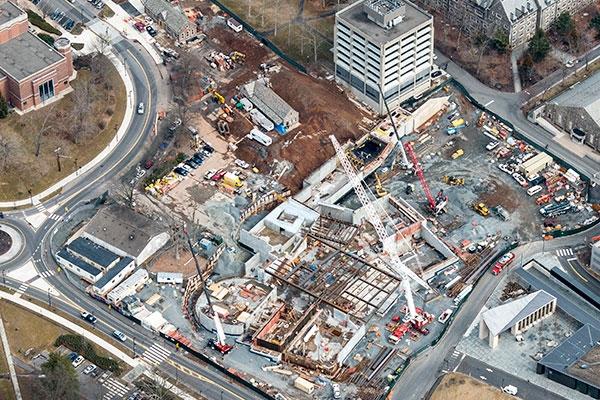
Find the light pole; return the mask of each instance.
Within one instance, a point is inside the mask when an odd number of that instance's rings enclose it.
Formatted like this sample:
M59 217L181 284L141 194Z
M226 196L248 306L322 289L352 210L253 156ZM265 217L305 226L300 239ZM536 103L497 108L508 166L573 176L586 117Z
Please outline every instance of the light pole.
M134 357L135 359L136 353L136 341L135 337L132 337L132 348Z

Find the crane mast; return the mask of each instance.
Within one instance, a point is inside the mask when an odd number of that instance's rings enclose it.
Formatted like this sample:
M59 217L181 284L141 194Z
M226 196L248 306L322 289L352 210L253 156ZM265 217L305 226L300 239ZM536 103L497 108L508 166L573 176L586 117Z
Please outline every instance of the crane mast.
M410 142L405 143L405 147L410 157L414 167L416 175L418 176L419 180L424 191L431 210L436 210L436 202L432 194L428 184L425 178L423 170L418 160L415 152Z
M363 184L361 178L359 178L355 170L335 136L331 135L329 137L334 147L337 156L356 193L359 200L365 209L369 221L374 228L379 239L382 243L384 251L388 254L389 259L389 263L394 273L398 275L401 279L409 313L412 321L419 317L416 311L410 283L410 279L415 281L424 288L428 289L430 287L420 277L404 265L400 259L389 235L380 217L371 201Z

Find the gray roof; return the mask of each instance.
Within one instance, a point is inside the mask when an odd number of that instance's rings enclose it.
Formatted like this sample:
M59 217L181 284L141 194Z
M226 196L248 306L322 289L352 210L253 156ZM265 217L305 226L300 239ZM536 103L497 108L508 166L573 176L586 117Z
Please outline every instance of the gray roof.
M535 0L500 0L500 3L507 17L510 22L516 21L518 19L531 13L537 12L537 5ZM491 5L493 2L488 4Z
M97 268L77 257L73 255L63 248L56 254L60 257L80 268L82 270L94 276L98 276L103 272Z
M102 289L106 285L116 276L127 267L135 261L129 257L124 257L115 265L107 271L105 273L94 285L97 288Z
M258 81L253 81L243 86L242 91L255 106L268 118L276 124L281 124L294 113L297 117L297 111L295 110L286 102L272 90L263 83Z
M0 44L0 70L17 81L21 81L30 76L62 60L63 56L35 35L30 32L26 32L4 43Z
M598 72L593 75L572 88L567 90L551 101L558 106L567 107L580 108L590 116L600 128L600 72Z
M148 13L161 19L165 24L167 29L177 34L183 30L187 25L191 23L183 11L165 0L146 0L144 4Z
M557 298L542 290L539 291L532 293L510 302L491 309L483 313L482 317L493 336L497 335L513 326L520 321Z
M118 260L119 256L107 249L99 245L84 237L78 237L66 246L69 251L77 256L78 255L87 259L105 268L109 267L113 263Z
M89 222L84 229L85 233L113 246L134 257L138 257L153 237L166 231L161 225L130 209L119 205L112 205L98 211L98 212Z
M538 363L555 370L563 373L569 375L567 369L577 362L593 349L600 346L600 331L587 323L558 346L545 355Z
M0 1L0 26L14 19L20 15L25 13L17 6L13 3L9 1Z
M409 1L405 1L405 15L403 21L390 29L385 29L369 19L363 9L363 1L357 1L336 14L336 18L344 21L346 25L359 32L370 39L373 43L381 45L389 42L411 31L424 23L433 20L432 16L425 12Z

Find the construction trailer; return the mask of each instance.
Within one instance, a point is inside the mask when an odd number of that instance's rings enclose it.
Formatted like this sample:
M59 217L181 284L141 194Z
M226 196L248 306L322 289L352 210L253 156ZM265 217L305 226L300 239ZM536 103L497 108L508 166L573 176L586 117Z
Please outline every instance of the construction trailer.
M524 162L520 166L520 171L523 175L527 176L531 176L540 172L551 164L553 163L553 158L545 152L542 152Z

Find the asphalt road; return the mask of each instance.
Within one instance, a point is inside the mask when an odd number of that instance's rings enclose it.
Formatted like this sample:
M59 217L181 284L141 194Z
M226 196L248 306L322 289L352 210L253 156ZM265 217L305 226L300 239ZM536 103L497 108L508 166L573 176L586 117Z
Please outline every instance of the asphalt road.
M509 385L516 386L518 390L517 397L528 400L566 400L565 398L538 386L527 381L514 376L501 370L496 369L489 365L467 355L458 366L457 371L471 376L490 385L500 388Z
M463 305L443 337L436 346L421 354L417 359L412 361L403 373L394 387L390 398L394 400L418 400L423 399L441 373L445 363L445 359L450 358L450 353L457 345L468 328L500 281L497 277L486 271ZM572 248L587 242L594 236L600 234L600 224L580 234L555 239L550 241L538 241L522 245L513 250L515 261L510 265L509 270L519 268L535 255L544 252L553 252L561 248Z
M16 268L31 258L39 274L49 271L56 271L57 266L52 257L51 235L54 230L60 229L61 223L78 204L92 199L106 190L106 183L114 179L140 161L144 153L144 147L152 138L153 119L156 114L157 83L161 78L147 54L139 50L137 46L123 40L113 44L114 49L125 63L134 85L134 92L127 95L134 97L134 105L143 100L146 106L146 113L142 115L135 114L132 121L118 147L98 166L65 187L60 195L44 203L46 209L59 205L53 216L59 220L48 218L42 226L35 230L25 222L24 216L39 213L37 209L6 213L6 219L2 221L16 227L24 236L26 242L24 250L17 258L2 266L3 271ZM175 352L175 347L171 344L143 329L117 312L109 310L105 305L91 298L64 273L55 273L45 280L63 295L65 303L56 299L52 300L56 307L74 316L78 316L80 311L84 309L96 315L100 321L96 329L109 335L116 329L135 339L138 353L156 342L165 342L160 345ZM236 400L259 399L257 394L244 386L231 382L221 373L213 367L191 360L181 353L173 353L169 359L176 365L182 366L198 374L199 378L188 375L165 361L159 367L161 372L199 392L211 399ZM47 302L47 294L30 287L25 294ZM20 286L3 274L2 278L14 288ZM133 346L133 342L128 341L127 345Z

